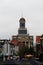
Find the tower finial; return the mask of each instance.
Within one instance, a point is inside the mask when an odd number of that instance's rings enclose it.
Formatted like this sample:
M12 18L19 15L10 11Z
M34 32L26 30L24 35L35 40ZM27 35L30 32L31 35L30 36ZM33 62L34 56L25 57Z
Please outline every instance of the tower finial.
M21 17L23 17L23 11L21 14Z

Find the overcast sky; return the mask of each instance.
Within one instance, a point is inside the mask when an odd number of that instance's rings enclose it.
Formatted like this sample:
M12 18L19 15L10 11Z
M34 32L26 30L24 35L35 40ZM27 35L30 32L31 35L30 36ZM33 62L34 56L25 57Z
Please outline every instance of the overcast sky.
M0 39L3 38L11 38L12 35L14 35L18 34L19 23L19 19L22 17L24 17L26 21L26 25L28 32L30 35L34 35L34 36L43 34L43 0L0 0Z

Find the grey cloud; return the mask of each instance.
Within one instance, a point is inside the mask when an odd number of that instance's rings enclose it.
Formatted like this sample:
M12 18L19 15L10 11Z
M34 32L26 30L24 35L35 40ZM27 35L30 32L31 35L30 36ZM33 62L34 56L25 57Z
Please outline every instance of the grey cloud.
M1 29L0 34L0 38L4 37L2 38L8 38L12 36L13 35L17 34L18 33L19 21L19 20L22 15L21 15L23 12L23 17L26 18L26 26L29 31L29 33L35 36L35 35L43 33L43 29L42 31L43 25L43 0L0 0L0 31Z

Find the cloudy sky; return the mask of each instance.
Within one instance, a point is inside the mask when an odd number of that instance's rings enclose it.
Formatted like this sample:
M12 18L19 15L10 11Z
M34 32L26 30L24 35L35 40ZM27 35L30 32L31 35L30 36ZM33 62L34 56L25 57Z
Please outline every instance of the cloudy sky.
M28 32L30 35L34 35L34 36L43 34L43 0L0 0L0 39L3 38L11 38L12 35L14 35L18 34L19 23L19 19L22 17L24 17L26 20L26 25Z

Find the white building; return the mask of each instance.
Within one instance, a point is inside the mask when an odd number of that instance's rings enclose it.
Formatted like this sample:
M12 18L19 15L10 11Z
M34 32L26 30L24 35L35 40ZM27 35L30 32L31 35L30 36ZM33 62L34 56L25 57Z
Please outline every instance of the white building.
M6 40L3 46L3 53L2 51L3 55L3 60L11 59L10 58L11 54L12 56L11 50L10 43L7 41Z

